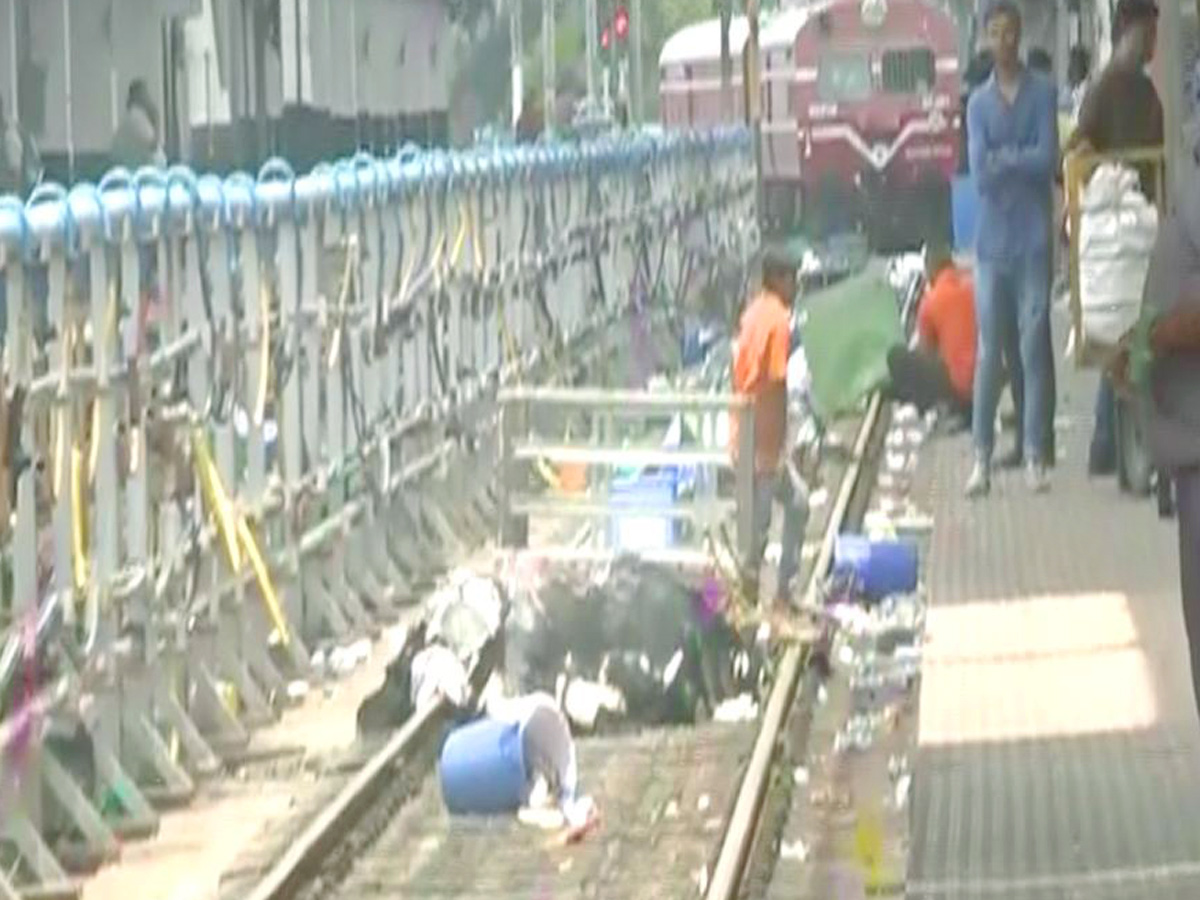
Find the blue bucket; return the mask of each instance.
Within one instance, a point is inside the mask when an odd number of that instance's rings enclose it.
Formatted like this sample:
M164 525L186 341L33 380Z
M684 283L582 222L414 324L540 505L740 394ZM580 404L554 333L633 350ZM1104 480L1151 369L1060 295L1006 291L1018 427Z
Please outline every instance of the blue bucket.
M638 506L673 506L678 492L679 472L674 468L667 468L655 474L643 474L629 480L615 480L610 486L609 505L617 509L629 509L630 513L613 516L611 542L616 550L640 550L663 549L671 546L675 540L676 524L671 517L637 514Z
M451 814L503 814L518 809L522 804L526 789L526 771L520 723L481 718L458 728L449 735L442 748L439 765L440 782L445 803Z
M834 555L835 573L851 572L857 579L864 594L870 599L878 599L897 594L910 593L916 589L918 582L918 555L915 543L901 540L882 540L874 541L859 535L842 535L837 538Z
M504 703L498 714L475 720L456 729L447 737L440 754L439 777L444 801L450 813L456 815L494 815L511 813L523 805L530 784L536 772L548 767L557 771L559 781L567 795L573 795L577 778L575 752L568 724L551 697L536 694Z

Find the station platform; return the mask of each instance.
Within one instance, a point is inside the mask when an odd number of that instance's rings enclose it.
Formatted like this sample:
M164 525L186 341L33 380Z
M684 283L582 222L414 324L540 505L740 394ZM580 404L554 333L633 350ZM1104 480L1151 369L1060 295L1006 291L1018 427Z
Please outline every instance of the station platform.
M912 800L907 896L911 900L978 898L1033 900L1200 897L1200 740L1184 642L1175 522L1159 519L1155 503L1121 494L1114 479L1088 480L1085 467L1096 378L1059 363L1059 460L1049 495L1029 494L1020 472L997 473L990 498L971 502L962 493L971 460L969 437L941 438L925 446L916 486L918 499L934 516L934 534L925 568L930 600Z

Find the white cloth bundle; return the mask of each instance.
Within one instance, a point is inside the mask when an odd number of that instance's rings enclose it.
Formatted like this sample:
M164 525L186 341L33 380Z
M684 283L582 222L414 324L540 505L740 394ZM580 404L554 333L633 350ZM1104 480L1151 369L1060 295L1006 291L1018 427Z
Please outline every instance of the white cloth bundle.
M1141 192L1137 174L1127 167L1109 163L1098 167L1083 192L1079 244L1080 290L1083 335L1088 342L1108 346L1115 346L1134 325L1138 318L1149 259L1158 231L1158 211Z

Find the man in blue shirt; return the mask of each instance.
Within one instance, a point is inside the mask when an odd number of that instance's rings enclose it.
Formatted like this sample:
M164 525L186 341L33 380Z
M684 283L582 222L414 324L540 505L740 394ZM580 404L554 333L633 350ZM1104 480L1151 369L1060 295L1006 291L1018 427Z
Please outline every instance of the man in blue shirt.
M995 415L999 395L1004 343L1012 320L1016 322L1025 393L1022 411L1025 466L1030 489L1040 493L1049 489L1048 466L1054 395L1050 315L1053 181L1058 163L1057 96L1051 79L1022 65L1019 54L1022 19L1012 0L996 0L987 11L984 23L994 65L991 78L972 95L968 105L969 164L981 198L976 240L976 299L979 340L974 388L973 434L977 461L967 486L967 496L982 496L990 491Z

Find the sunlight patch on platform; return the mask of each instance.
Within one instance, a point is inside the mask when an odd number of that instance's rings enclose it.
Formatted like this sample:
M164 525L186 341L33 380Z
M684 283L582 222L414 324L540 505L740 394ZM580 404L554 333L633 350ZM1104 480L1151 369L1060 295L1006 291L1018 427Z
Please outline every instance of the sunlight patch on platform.
M919 740L922 746L991 742L1086 735L1145 728L1157 722L1158 710L1150 664L1139 642L1126 595L1118 593L1084 593L931 607L927 620L927 640L920 708Z

